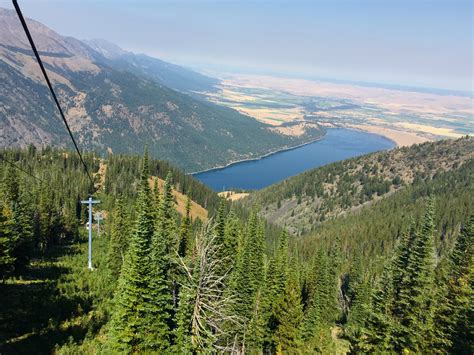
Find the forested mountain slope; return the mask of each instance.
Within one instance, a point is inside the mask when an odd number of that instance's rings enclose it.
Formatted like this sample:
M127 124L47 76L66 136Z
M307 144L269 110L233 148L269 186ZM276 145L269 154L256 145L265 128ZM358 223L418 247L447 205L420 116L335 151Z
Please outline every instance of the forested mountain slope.
M306 172L259 191L252 193L241 202L247 207L254 205L261 206L261 214L270 221L286 227L294 234L304 234L324 221L360 208L419 181L429 180L444 172L458 169L464 164L474 158L474 137L465 137L455 140L445 140L398 148L338 162Z
M77 157L71 151L30 149L2 151L0 163L0 276L0 348L1 354L33 353L207 353L212 352L237 353L472 353L472 278L474 247L473 195L474 161L465 161L459 168L422 178L379 201L321 224L310 234L297 238L284 233L276 234L255 212L240 213L210 190L166 163L150 160L146 151L143 158L112 155L104 161L91 153L86 154L86 162L94 174L95 184L91 187ZM93 272L87 269L86 209L78 202L90 193L103 202L98 206L106 217L102 223L100 236L93 230ZM179 191L185 191L198 203L207 207L214 218L206 222L191 218L188 207L183 215L177 213L172 191L172 186ZM164 185L150 184L151 175L165 178ZM11 164L44 180L38 181Z
M327 221L317 226L311 233L291 240L291 254L298 258L295 267L302 271L303 295L313 300L319 327L320 349L328 351L336 346L327 328L342 325L343 337L351 343L352 352L402 353L408 349L417 352L446 353L468 353L474 349L472 338L468 333L472 326L472 269L474 253L474 160L469 160L458 169L440 173L430 179L421 179L383 199L361 209ZM456 326L450 317L460 313L449 307L463 307L462 319ZM465 232L459 236L459 231L464 228Z
M300 137L285 136L269 130L268 126L234 110L196 99L164 86L162 82L182 80L178 78L164 80L179 71L175 66L171 69L148 58L136 57L131 65L120 65L79 40L69 37L63 37L38 22L28 19L29 26L72 130L83 149L97 151L103 155L107 152L140 154L145 143L149 144L150 154L156 158L168 160L190 172L226 164L236 160L256 157L278 149L297 145L312 140L324 133L320 129L313 128ZM31 143L41 147L49 145L70 147L70 142L15 12L0 8L0 127L0 147L25 146ZM183 72L183 80L195 80Z

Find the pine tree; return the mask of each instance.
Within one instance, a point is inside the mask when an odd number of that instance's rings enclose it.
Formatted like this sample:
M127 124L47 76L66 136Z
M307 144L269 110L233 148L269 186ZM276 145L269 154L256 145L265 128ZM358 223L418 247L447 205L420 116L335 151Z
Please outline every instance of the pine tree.
M227 216L226 206L225 201L223 198L220 203L217 215L216 222L216 235L218 239L217 239L216 243L223 245L224 244L225 236L225 227Z
M8 166L3 182L4 197L12 204L16 204L19 200L20 192L19 178L16 168L15 170L12 166Z
M113 279L117 279L119 275L124 261L128 246L128 236L129 238L128 223L129 223L125 208L125 203L123 197L119 195L112 217L112 222L109 245L107 257L107 265Z
M408 287L410 276L408 269L409 264L414 242L418 237L416 229L416 225L414 221L412 221L409 231L403 234L396 249L392 264L393 289L395 302L394 303L394 314L402 314L407 307L409 307L410 299L405 299L404 288Z
M160 307L162 300L156 297L160 290L161 280L154 280L158 271L156 263L157 255L157 247L151 243L154 236L154 217L152 199L149 181L148 155L145 151L143 168L137 205L137 220L135 229L131 236L130 245L122 269L114 299L114 310L110 328L111 348L117 351L133 352L142 351L162 351L168 347L169 335L166 329L156 329L163 325L163 319L167 319L167 314L162 315Z
M279 236L277 253L275 260L276 264L275 275L275 293L278 294L284 290L286 284L288 272L289 265L288 264L288 253L289 243L287 231L283 231Z
M329 325L332 320L332 316L330 312L331 308L332 294L331 272L328 268L328 262L327 258L322 249L318 253L313 268L312 276L316 279L314 283L314 289L311 293L310 303L305 316L303 328L303 337L310 352L327 350L330 339Z
M270 258L266 269L265 286L262 292L265 301L262 305L262 315L265 326L264 338L265 345L270 351L274 351L273 335L278 324L277 322L274 308L277 300L283 294L287 281L289 268L288 261L288 235L286 231L283 231L279 237L276 250L275 255Z
M146 343L151 349L161 352L166 351L170 345L171 335L173 308L173 300L169 285L168 274L169 260L170 256L167 252L167 242L163 237L163 233L155 232L152 239L150 251L150 278L149 285L150 291L148 303L148 310L149 314L148 319Z
M267 299L265 294L262 289L258 290L254 301L252 314L250 320L248 321L244 342L245 347L245 351L252 354L257 354L261 353L264 345L265 340L266 324L266 313Z
M225 269L231 271L235 266L235 258L238 252L239 244L239 239L241 235L241 229L240 222L238 218L235 213L231 210L226 219L224 235L225 235L224 242L224 253L225 257L228 262L225 266Z
M398 298L402 300L402 304L407 305L395 315L399 319L401 326L400 331L397 341L397 346L399 351L406 349L414 351L425 351L429 349L433 340L433 333L434 329L433 320L434 306L433 302L434 298L434 243L433 239L434 227L434 205L432 199L428 203L421 230L412 243L412 251L410 254L407 267L407 282L404 282L402 288L399 292Z
M6 203L2 203L0 213L0 276L4 279L8 272L12 270L14 263L15 259L13 255L13 250L16 243L14 229L14 225L13 214L10 208Z
M420 231L416 231L413 222L409 233L402 238L398 246L391 264L387 266L377 289L372 298L372 304L367 323L367 348L379 351L394 351L401 352L406 351L425 352L434 347L434 325L433 321L435 308L434 261L434 244L433 240L434 226L434 211L433 200L428 201L427 208Z
M445 279L445 292L439 306L436 319L436 323L438 332L436 338L439 347L446 352L455 353L473 353L474 349L474 328L472 321L474 318L474 312L472 306L474 299L473 282L474 258L474 217L472 215L457 238L455 245L449 257L447 268L448 273Z
M180 287L179 303L176 315L176 327L174 330L174 335L175 341L173 347L174 354L192 354L195 350L193 343L193 339L192 335L193 327L192 319L194 307L193 303L196 298L195 288L188 286L195 284L191 282L187 283L187 287ZM189 264L184 266L189 269ZM195 277L192 273L190 270L192 276Z
M171 172L169 172L164 183L160 206L159 215L158 229L161 234L161 238L166 242L167 247L166 252L170 254L173 250L177 250L177 244L178 240L175 236L175 229L176 225L174 203L174 196L172 190L172 177Z
M274 336L274 340L276 345L276 354L284 354L288 353L293 354L302 352L301 324L304 316L299 285L294 274L291 274L286 283L284 291L276 303L274 310L275 317L277 325Z
M181 257L185 257L188 252L190 248L192 229L192 221L190 213L191 209L191 200L188 194L187 201L185 211L185 215L182 219L181 224L178 248L178 255Z
M367 318L367 323L362 336L363 340L363 352L390 353L394 351L393 347L394 331L396 327L392 314L393 306L393 292L392 273L391 266L387 264L380 278L372 295L370 307Z
M368 313L370 302L370 284L366 281L362 281L355 287L354 296L352 300L350 310L348 316L348 321L345 327L345 332L351 343L351 352L356 353L363 353L367 351L364 345L364 333L366 328Z
M21 191L18 196L17 202L12 205L14 228L13 228L15 236L14 237L15 243L13 247L12 254L15 259L15 269L19 269L28 264L33 244L34 234L34 215L31 206L30 197L25 192Z
M369 284L364 275L361 255L363 251L360 251L354 256L348 278L348 284L346 294L346 302L348 303L347 318L347 322L344 328L345 333L352 343L352 350L357 349L362 350L359 343L364 328L366 324L367 312L370 300Z
M178 268L174 264L175 256L179 247L179 236L176 229L176 215L171 172L168 172L163 188L157 222L157 238L164 243L165 248L164 253L167 255L172 257L167 258L167 262L164 268L172 296L172 300L173 310L176 310L178 306L179 280L181 276Z
M255 312L260 316L262 309L263 303L255 304L258 302L266 302L258 297L264 284L264 235L263 226L258 219L256 213L252 212L243 235L239 249L236 265L232 274L227 294L231 297L235 295L237 301L233 310L234 314L241 319L244 326L242 329L233 329L232 338L237 338L239 342L243 342L247 337L249 324L254 317L253 326L260 325L262 320L254 318Z

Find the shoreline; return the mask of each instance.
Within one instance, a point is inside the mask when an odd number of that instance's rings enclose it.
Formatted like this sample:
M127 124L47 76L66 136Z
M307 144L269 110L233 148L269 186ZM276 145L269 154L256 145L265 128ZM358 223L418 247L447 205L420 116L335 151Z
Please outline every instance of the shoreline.
M195 175L216 170L221 170L237 164L246 162L257 161L265 158L272 155L279 153L296 149L304 146L310 144L314 143L323 139L326 137L326 132L325 134L308 142L303 143L296 146L278 149L265 154L259 157L254 158L242 159L235 161L233 161L227 164L211 168L189 173L186 173L186 175ZM383 134L379 132L375 132L363 129L358 127L354 127L348 126L349 127L339 126L333 127L325 127L325 129L344 129L362 132L382 137L392 142L394 146L391 149L402 146L394 139Z
M399 147L410 146L415 144L419 144L431 140L413 132L403 131L381 126L370 125L364 124L352 124L343 128L351 129L381 136L391 141L395 144L395 147Z
M227 164L194 172L186 173L186 175L195 175L215 170L221 170L233 165L245 162L256 161L260 160L267 157L281 152L293 150L309 144L311 144L323 139L326 137L326 132L325 134L308 142L302 143L296 146L277 149L258 157L254 158L241 159L236 161L233 161Z
M393 149L401 146L396 140L381 133L376 132L360 128L352 127L339 127L337 128L341 128L355 131L372 134L383 138L393 143L394 147L389 149Z

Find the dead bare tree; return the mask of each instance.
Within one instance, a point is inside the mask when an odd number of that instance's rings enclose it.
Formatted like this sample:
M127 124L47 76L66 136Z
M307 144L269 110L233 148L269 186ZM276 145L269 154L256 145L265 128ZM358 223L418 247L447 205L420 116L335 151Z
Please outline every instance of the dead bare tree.
M185 275L185 280L182 284L181 291L192 295L194 303L191 316L191 341L194 349L198 351L208 351L212 349L219 352L234 352L238 347L228 330L242 327L242 321L239 317L232 315L231 310L235 307L236 297L224 291L226 287L226 281L229 275L229 270L221 270L226 265L230 265L225 258L218 258L221 246L216 244L216 235L213 221L208 221L195 236L195 247L193 259L190 263L178 255L178 259Z

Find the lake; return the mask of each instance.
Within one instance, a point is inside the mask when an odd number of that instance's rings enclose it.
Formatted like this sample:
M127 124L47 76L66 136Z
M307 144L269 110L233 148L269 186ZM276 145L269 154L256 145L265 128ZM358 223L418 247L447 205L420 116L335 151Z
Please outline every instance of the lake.
M327 130L326 136L320 140L297 148L276 153L258 160L246 161L233 164L224 168L219 168L195 174L193 176L217 192L232 189L245 189L249 190L260 189L310 169L353 157L377 151L389 149L395 146L394 142L382 136L359 131L340 128Z

